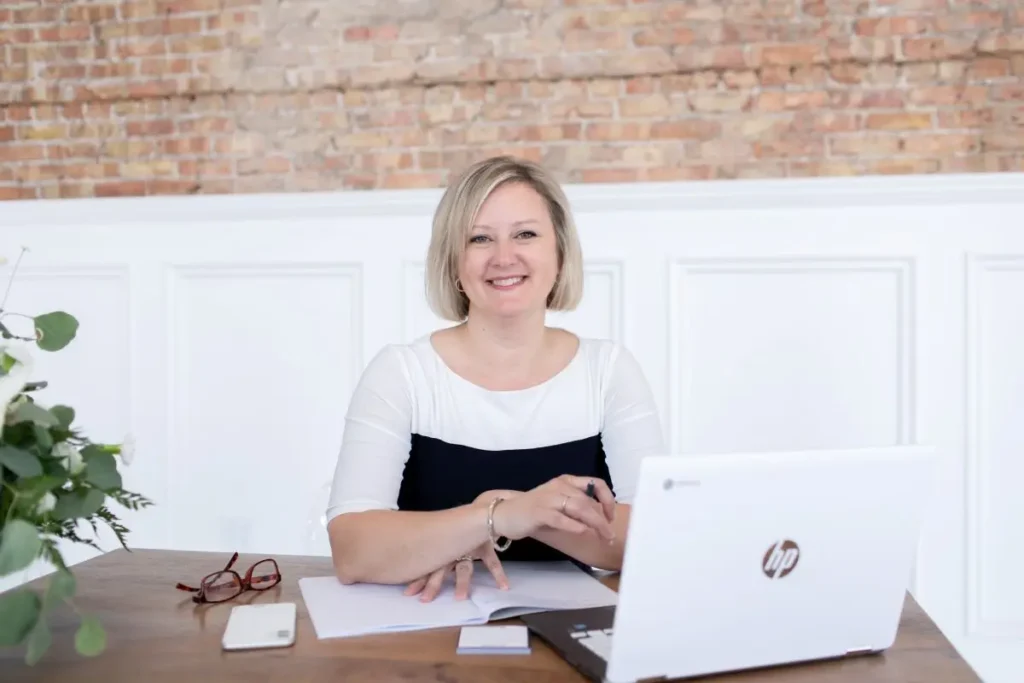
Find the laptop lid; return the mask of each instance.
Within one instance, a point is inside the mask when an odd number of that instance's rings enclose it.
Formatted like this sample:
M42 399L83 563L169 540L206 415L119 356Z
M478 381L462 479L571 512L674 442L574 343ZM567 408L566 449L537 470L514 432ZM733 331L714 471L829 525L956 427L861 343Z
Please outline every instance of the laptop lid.
M919 529L934 477L934 451L927 446L902 446L848 450L647 457L642 463L621 576L610 654L605 677L609 681L630 681L650 677L682 677L799 662L885 649L893 643L915 560Z

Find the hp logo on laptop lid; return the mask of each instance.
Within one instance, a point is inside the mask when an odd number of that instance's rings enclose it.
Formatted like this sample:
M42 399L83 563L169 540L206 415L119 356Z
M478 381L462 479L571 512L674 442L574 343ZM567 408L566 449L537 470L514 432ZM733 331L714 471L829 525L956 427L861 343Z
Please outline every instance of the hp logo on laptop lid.
M793 540L786 540L772 544L764 555L762 563L762 570L769 579L780 579L788 575L797 565L800 553L798 545Z

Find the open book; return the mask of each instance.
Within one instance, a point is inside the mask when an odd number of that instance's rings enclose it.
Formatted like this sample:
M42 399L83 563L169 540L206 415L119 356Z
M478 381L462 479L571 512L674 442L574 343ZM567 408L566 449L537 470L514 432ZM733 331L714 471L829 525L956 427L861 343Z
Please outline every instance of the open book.
M509 589L498 589L490 572L478 562L474 568L469 599L455 600L453 577L447 578L444 587L433 601L425 603L416 596L404 595L405 585L360 584L343 585L333 576L300 578L298 583L318 639L482 624L534 612L609 606L616 604L618 594L570 562L509 562L502 565L509 580Z

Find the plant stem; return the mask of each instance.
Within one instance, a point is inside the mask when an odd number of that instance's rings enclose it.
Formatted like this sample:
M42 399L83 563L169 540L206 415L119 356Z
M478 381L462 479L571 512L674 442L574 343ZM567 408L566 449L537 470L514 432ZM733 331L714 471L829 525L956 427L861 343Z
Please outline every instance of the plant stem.
M14 511L18 493L8 482L3 481L3 487L0 491L0 513L3 513L4 519L4 526L6 526L10 521ZM4 489L11 490L11 496L10 500L6 500L3 494Z
M7 301L14 279L15 274L16 274L22 258L27 248L23 246L16 262L14 266L2 301L0 301L0 311L2 311Z

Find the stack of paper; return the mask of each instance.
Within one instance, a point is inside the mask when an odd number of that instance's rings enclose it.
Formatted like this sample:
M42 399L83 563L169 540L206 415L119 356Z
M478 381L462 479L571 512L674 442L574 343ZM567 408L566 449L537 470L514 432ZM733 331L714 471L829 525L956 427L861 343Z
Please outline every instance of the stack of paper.
M418 596L404 595L405 585L357 584L345 585L332 576L299 579L299 587L318 638L323 639L377 633L419 630L446 627L476 625L529 613L551 610L588 608L616 605L616 593L570 562L508 562L503 567L509 580L509 590L500 590L485 568L477 567L472 579L469 600L455 600L454 583L450 578L435 600L423 603Z
M466 626L462 627L457 647L457 654L530 654L528 629L521 625L486 625L484 626Z

